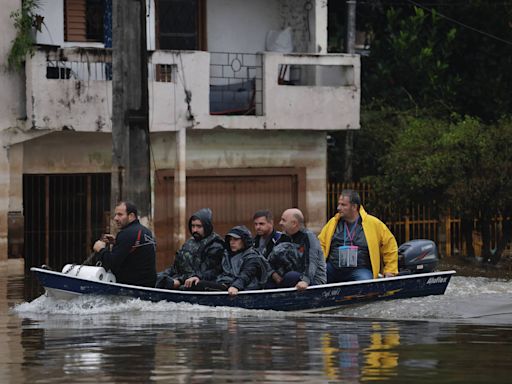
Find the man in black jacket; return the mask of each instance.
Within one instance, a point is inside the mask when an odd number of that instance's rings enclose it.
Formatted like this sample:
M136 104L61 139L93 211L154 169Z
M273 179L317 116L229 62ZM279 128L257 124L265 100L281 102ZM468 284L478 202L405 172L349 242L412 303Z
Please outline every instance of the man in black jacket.
M224 252L224 240L217 234L213 231L212 218L212 211L208 208L203 208L193 214L189 220L188 225L191 236L176 253L176 255L173 265L164 271L157 274L156 288L176 289L183 285L185 288L189 288L201 280L214 281L222 271L221 262Z
M275 230L273 220L273 216L271 210L258 210L253 216L253 222L256 235L254 241L254 248L260 252L264 256L268 258L268 256L278 241L281 237L282 233Z
M114 221L120 230L115 238L111 235L103 235L101 239L95 242L93 249L95 253L93 257L93 262L101 262L102 266L107 270L111 270L114 274L118 283L150 287L154 287L156 278L156 265L155 243L152 232L140 223L137 217L137 208L133 203L122 201L115 208Z

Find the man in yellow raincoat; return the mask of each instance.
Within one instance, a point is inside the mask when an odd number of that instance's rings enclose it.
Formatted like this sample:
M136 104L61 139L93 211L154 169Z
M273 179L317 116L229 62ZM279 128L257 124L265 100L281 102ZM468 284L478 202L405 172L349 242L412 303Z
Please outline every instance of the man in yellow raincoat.
M376 278L380 275L386 277L395 276L398 272L398 249L396 239L384 223L377 218L367 213L361 205L361 201L357 192L352 190L343 190L339 196L338 205L338 213L328 221L318 237L325 257L327 261L327 283L346 281L361 280Z

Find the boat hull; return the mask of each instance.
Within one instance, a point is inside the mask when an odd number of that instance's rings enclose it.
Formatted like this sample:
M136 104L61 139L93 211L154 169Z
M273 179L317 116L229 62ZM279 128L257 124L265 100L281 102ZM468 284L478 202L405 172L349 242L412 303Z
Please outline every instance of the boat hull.
M436 272L353 282L328 284L319 286L313 286L303 291L298 291L294 288L264 290L242 291L236 296L232 297L225 292L194 292L141 287L123 284L89 280L62 273L34 267L30 269L35 273L40 283L46 290L49 295L58 298L67 298L79 295L101 295L131 297L154 302L164 301L212 306L236 307L250 309L289 311L309 311L316 312L332 310L350 304L362 303L370 301L397 299L444 294L451 277L456 271Z

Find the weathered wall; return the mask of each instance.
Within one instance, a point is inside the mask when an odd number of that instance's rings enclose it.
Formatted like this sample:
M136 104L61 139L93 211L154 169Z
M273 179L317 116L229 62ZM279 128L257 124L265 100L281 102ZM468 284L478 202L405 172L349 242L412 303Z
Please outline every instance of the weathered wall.
M24 148L23 165L23 173L41 174L46 173L80 173L111 172L111 163L112 149L111 134L97 133L82 133L66 131L52 133L33 140L28 141L21 144Z
M325 222L326 170L327 165L325 136L319 132L263 131L250 130L240 131L213 130L215 131L196 130L187 132L187 170L225 168L301 167L306 168L306 207L301 207L308 218L308 226L315 231L319 231ZM175 162L175 133L159 133L152 135L152 144L156 169L174 168Z
M325 221L326 160L326 136L318 132L258 131L195 130L187 132L187 170L223 168L300 167L306 168L306 207L301 207L308 218L308 224L312 230L319 231ZM72 173L111 172L111 140L109 134L97 133L57 132L18 145L23 145L23 173ZM154 160L152 167L158 169L175 168L175 132L151 134L151 143ZM59 148L58 152L51 148Z
M11 44L16 34L10 14L21 5L21 0L2 0L0 4L2 8L2 12L0 12L0 171L0 261L7 259L7 221L9 209L10 174L9 159L9 144L6 131L17 125L17 119L24 117L24 87L23 78L21 72L12 71L7 69L7 59Z

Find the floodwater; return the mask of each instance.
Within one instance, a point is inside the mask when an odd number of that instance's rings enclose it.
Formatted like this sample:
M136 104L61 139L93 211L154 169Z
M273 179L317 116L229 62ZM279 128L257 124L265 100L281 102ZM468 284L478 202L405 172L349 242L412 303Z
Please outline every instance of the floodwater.
M0 267L0 322L0 383L144 383L161 382L184 383L358 383L367 381L400 383L512 383L512 302L510 281L481 278L454 276L444 296L399 300L350 307L333 314L319 315L202 307L185 304L151 303L130 299L77 298L71 301L58 301L40 295L37 284L9 263Z

